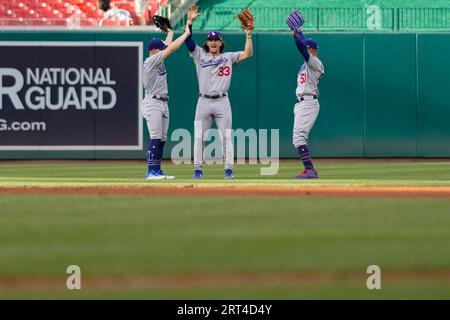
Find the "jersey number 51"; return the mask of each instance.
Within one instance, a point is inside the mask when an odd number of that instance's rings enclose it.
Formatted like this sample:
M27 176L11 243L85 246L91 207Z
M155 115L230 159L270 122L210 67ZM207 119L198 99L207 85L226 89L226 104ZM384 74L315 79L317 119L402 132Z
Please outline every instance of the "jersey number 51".
M306 73L302 73L300 76L300 84L302 84L306 83L306 77L307 79Z

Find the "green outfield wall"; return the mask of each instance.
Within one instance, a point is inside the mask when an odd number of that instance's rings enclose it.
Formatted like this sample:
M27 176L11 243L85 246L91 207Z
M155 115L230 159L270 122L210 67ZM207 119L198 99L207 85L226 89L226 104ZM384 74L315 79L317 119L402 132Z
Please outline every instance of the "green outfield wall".
M319 56L325 65L325 74L320 84L320 114L310 138L313 155L323 157L450 157L450 33L317 33L310 35L319 41ZM256 33L254 37L254 58L233 69L233 79L229 95L233 107L233 128L280 129L280 156L285 157L296 157L296 152L291 143L297 71L303 62L289 33ZM169 133L178 128L192 129L198 90L194 65L184 47L166 61L168 71L171 119ZM0 32L0 41L79 41L144 42L144 47L149 38L158 35L138 32L42 32L35 31L19 32L5 32ZM106 159L111 158L143 158L143 151L112 151L95 149L88 151L0 151L0 158L39 159L70 158ZM224 37L228 50L235 51L243 49L245 37L242 33L225 33ZM200 44L206 35L199 32L193 36ZM146 125L144 125L144 148L148 141ZM170 156L170 147L175 142L169 142L165 157ZM111 129L120 131L120 127ZM120 60L120 55L113 58Z

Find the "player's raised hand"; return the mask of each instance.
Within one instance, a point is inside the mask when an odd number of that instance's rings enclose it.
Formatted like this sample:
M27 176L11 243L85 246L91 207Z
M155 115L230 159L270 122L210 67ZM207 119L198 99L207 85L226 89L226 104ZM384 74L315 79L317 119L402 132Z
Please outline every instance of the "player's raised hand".
M245 30L246 36L247 38L251 38L252 34L252 31L254 30L248 29Z
M201 14L198 11L198 7L197 5L193 5L189 7L188 14L188 24L192 24L192 22Z

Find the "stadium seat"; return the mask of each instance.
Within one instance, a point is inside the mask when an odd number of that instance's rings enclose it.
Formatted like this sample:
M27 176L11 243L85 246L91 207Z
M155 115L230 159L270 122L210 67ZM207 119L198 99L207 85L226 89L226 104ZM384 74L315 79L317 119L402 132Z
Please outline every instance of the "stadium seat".
M125 2L121 1L123 2L118 2L115 3L115 7L122 9L124 9L130 12L132 20L132 25L139 25L139 19L137 15L136 14L134 0L131 4L131 2Z
M76 13L76 6L81 10L81 25L95 26L104 17L104 12L98 9L98 0L0 0L0 25L32 25L43 26L52 25L59 26L63 25L67 18ZM135 11L135 0L111 0L111 8L122 8L130 12L133 21L130 25L139 25L139 20ZM167 3L167 0L150 0L146 12L146 17L147 23L151 23L151 17L158 11L159 4L163 5ZM114 21L108 23L115 26L127 24L123 22Z

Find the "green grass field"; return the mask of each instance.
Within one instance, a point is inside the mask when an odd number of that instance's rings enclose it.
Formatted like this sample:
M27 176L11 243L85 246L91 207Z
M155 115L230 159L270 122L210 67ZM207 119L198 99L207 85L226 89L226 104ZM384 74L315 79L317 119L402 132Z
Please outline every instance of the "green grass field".
M231 181L223 181L223 167L219 165L206 166L204 172L205 176L202 181L195 181L191 179L193 167L189 165L176 165L168 164L163 167L168 174L177 176L175 180L155 181L148 182L143 179L146 168L142 162L122 162L118 161L102 162L89 162L85 161L71 162L0 162L0 187L61 186L69 187L74 186L184 186L188 185L205 186L281 186L341 186L450 186L450 161L427 161L369 160L365 161L353 160L320 160L316 166L322 179L300 182L291 178L300 171L300 165L298 161L285 161L281 163L278 174L274 176L260 176L260 169L265 165L237 165L235 169L236 180Z
M89 195L0 193L0 299L23 298L27 299L44 298L78 299L82 298L195 299L347 299L450 298L450 198L304 197L199 196ZM205 181L193 181L189 178L193 167L166 165L166 171L179 177L175 181L151 182L143 180L144 166L137 162L0 162L0 188L10 187L49 186L55 187L84 186L109 187L119 186L158 187L162 185L179 186L288 186L295 188L308 186L450 186L450 161L343 161L323 160L316 163L322 179L314 181L293 181L290 177L299 169L296 162L282 162L279 176L259 178L259 166L236 166L236 180L224 182L222 166L210 166L205 169ZM66 268L70 265L79 265L82 271L82 290L70 291L65 288ZM382 272L382 290L368 290L366 286L366 267L379 264Z

